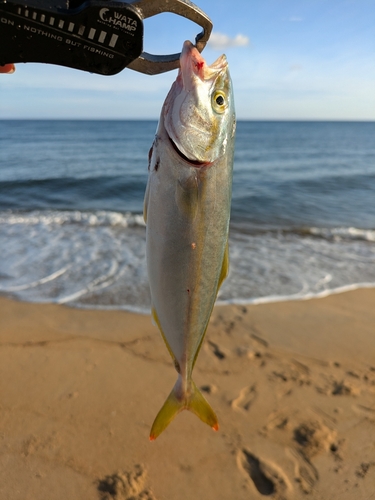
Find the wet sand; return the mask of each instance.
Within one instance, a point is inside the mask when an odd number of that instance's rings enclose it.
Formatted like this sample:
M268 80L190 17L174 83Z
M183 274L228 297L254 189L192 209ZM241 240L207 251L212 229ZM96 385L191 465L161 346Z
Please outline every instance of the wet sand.
M369 500L375 498L375 289L363 289L318 299L247 306L216 306L193 376L219 417L220 430L216 433L189 412L182 412L155 442L149 442L148 435L153 420L176 380L176 375L164 343L149 317L118 311L80 310L63 306L22 303L0 297L0 499L97 500L153 499L258 500L264 499Z

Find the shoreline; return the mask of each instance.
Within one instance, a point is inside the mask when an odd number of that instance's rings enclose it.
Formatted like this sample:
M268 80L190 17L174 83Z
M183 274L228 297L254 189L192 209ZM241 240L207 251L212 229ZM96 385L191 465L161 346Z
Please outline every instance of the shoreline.
M51 500L126 500L130 498L153 500L174 500L178 498L204 498L208 500L261 500L266 496L277 500L372 499L375 486L375 288L362 288L319 298L259 304L216 305L194 371L194 379L218 415L221 430L215 434L190 412L182 412L155 442L149 443L148 436L152 422L176 380L176 374L164 343L149 315L116 310L82 309L63 305L22 302L0 296L0 497L10 499L47 498Z
M331 289L327 289L323 291L314 293L308 293L304 295L298 293L290 295L261 297L253 299L243 299L223 301L218 300L216 304L219 305L251 305L270 304L282 302L310 300L324 298L334 295L357 290L364 289L375 288L375 283L370 282L368 283L356 283L348 285L345 285Z
M264 297L260 297L252 299L235 299L223 300L217 299L214 307L231 306L246 306L292 302L306 301L324 298L343 293L364 289L375 289L375 282L364 282L345 285L331 289L327 289L323 291L314 293L309 293L302 295L299 293L288 295L277 295ZM47 305L49 304L63 306L80 310L105 311L122 311L145 316L150 315L151 308L146 308L124 305L118 305L110 306L90 304L86 305L80 304L64 300L48 301L27 301L0 290L0 299L3 298L13 301L38 305Z

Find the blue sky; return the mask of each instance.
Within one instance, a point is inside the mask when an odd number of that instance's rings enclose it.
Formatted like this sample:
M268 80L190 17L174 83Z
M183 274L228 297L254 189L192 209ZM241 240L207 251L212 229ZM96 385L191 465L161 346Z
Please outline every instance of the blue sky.
M208 63L212 63L223 51L227 55L234 85L237 115L241 119L272 119L375 120L375 0L272 0L250 1L196 0L196 4L209 15L214 25L212 40L203 53ZM176 71L156 76L147 76L127 69L115 76L100 76L51 65L35 64L19 64L14 75L0 75L0 118L77 118L110 119L157 118L164 99L176 75ZM171 14L164 14L145 21L144 50L156 53L179 52L185 38L193 41L200 28L191 22Z

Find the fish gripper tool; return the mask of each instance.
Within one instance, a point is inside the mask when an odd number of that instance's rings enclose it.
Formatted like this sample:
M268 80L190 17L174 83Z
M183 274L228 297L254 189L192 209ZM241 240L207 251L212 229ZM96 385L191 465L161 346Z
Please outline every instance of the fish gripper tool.
M212 28L212 22L204 12L188 0L141 0L130 3L108 0L0 0L0 64L35 62L59 65L104 75L115 75L127 67L146 74L157 74L178 68L180 54L156 55L143 52L143 43L144 31L143 20L164 12L170 12L184 17L194 22L204 29L197 35L195 42L200 53L208 41Z

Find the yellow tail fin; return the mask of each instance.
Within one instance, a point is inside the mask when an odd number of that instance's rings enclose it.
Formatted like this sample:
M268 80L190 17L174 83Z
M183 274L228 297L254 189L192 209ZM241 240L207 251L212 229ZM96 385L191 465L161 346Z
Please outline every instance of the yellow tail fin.
M213 428L216 432L219 428L217 417L213 410L201 393L192 380L191 379L190 391L182 398L176 396L180 391L180 380L178 380L163 406L157 415L152 426L150 434L150 441L155 440L165 429L175 417L180 412L185 409L189 410L196 414L201 420Z

